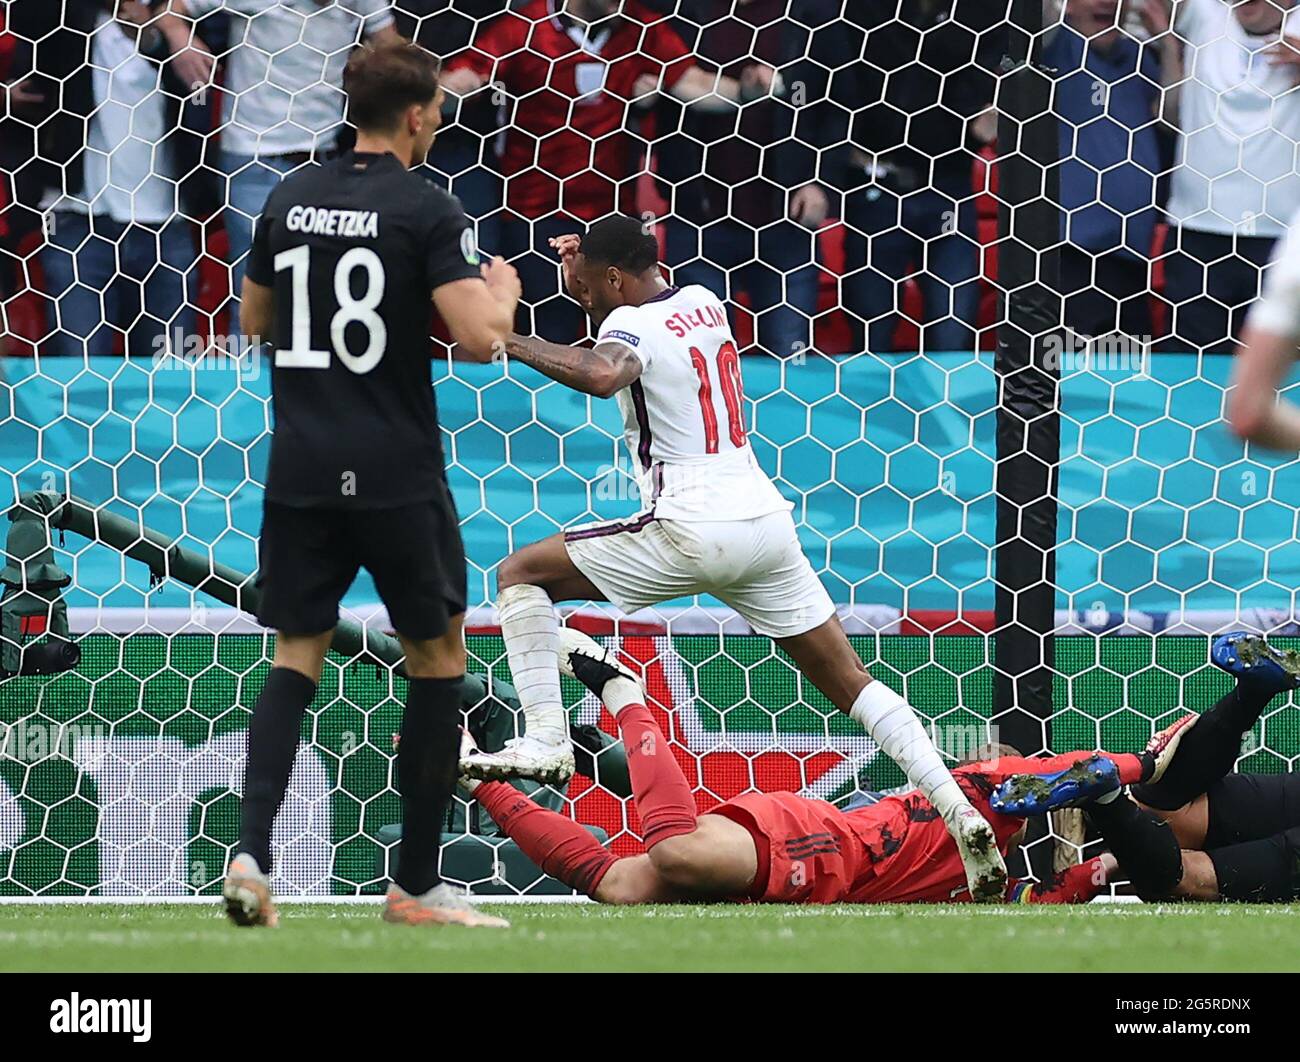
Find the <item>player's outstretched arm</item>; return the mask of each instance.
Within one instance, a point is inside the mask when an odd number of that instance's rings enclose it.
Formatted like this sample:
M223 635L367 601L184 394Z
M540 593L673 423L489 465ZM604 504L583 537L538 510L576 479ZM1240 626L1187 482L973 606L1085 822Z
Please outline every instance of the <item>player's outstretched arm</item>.
M508 356L520 360L551 378L577 391L603 398L609 397L631 384L641 375L642 361L630 347L618 342L606 341L598 343L592 348L574 347L551 343L538 339L511 334L506 341L505 350Z
M1297 356L1297 343L1300 339L1300 232L1293 226L1287 237L1280 241L1265 281L1262 296L1252 309L1242 336L1243 350L1235 358L1227 414L1232 429L1239 437L1269 448L1288 451L1300 450L1300 410L1293 402L1278 399L1278 389Z
M470 278L448 282L433 290L433 302L455 341L476 360L487 361L504 348L513 327L515 313L522 290L517 271L499 256L482 266L482 279Z
M1290 451L1300 450L1300 407L1285 399L1278 401L1277 389L1296 356L1296 341L1291 336L1259 327L1251 323L1243 334L1244 351L1236 358L1232 379L1232 389L1228 403L1228 418L1234 433L1243 439L1271 449Z

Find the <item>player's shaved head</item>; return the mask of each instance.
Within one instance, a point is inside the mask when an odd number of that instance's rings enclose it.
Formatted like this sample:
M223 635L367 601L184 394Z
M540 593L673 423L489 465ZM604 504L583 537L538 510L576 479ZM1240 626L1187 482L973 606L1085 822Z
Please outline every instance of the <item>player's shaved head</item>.
M658 266L659 247L657 238L642 219L623 216L611 216L593 224L582 242L582 252L589 264L598 268L613 267L638 277Z
M597 325L615 308L622 305L639 305L659 294L666 286L659 269L659 243L651 227L641 219L624 216L610 216L592 225L583 239L574 265L581 292L580 300Z
M348 118L360 130L375 132L393 132L398 126L409 107L430 105L439 95L440 61L433 55L415 43L404 42L396 44L363 47L356 50L345 67L343 82L348 99Z

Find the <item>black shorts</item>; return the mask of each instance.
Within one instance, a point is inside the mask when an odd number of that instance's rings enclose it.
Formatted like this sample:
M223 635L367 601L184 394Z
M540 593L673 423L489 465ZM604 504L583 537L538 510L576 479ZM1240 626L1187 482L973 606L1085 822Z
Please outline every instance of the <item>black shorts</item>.
M1207 789L1208 819L1204 849L1240 844L1269 837L1300 826L1300 774L1269 774L1231 773L1218 780Z
M466 561L456 510L449 491L443 490L434 499L396 508L371 509L298 508L266 501L259 550L259 569L256 585L262 593L256 616L264 626L289 634L316 634L332 629L338 621L340 603L362 567L371 574L394 629L409 639L426 640L445 634L451 617L465 612L467 591Z

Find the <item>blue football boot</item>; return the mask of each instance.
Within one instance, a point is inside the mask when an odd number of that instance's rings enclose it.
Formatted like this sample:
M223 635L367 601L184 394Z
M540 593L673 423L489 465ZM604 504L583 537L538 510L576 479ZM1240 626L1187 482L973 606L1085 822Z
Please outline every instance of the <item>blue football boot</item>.
M1023 817L1045 814L1056 809L1086 804L1120 787L1119 769L1113 760L1099 753L1059 771L1042 774L1025 773L1012 776L999 785L990 798L990 804L994 811L1004 814Z
M1269 645L1264 637L1241 631L1234 631L1215 638L1211 647L1211 662L1241 682L1250 684L1262 693L1275 694L1294 689L1300 684L1300 653L1293 649L1279 650Z

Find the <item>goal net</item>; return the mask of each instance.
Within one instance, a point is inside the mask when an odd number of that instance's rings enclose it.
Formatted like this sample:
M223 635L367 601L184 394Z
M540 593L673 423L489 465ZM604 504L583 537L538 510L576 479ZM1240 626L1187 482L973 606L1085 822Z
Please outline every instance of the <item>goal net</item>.
M246 727L270 659L271 637L174 561L254 573L270 429L269 363L240 333L235 291L257 204L283 175L347 145L338 72L359 39L400 32L444 57L450 106L427 172L460 196L483 247L519 265L529 326L548 339L580 341L587 326L562 292L545 240L619 209L648 219L674 283L702 283L727 296L742 350L745 422L758 459L792 502L802 541L863 661L922 714L953 763L991 739L1014 712L1041 719L1039 750L1135 750L1183 711L1207 708L1231 683L1206 663L1210 636L1242 626L1295 643L1297 463L1245 450L1220 421L1234 343L1275 240L1300 203L1298 57L1286 42L1291 0L1237 4L1162 0L1034 5L977 0L841 3L836 0L394 0L184 0L180 3L3 4L0 142L0 464L6 506L37 492L74 499L168 544L150 565L133 545L38 519L52 551L40 573L9 531L0 688L0 897L184 897L216 894L237 830ZM839 802L901 784L902 773L798 675L788 660L714 599L700 596L626 617L589 602L564 608L567 620L616 643L643 668L651 705L704 810L743 791L789 789ZM494 618L495 569L510 550L578 522L636 513L641 506L614 405L573 393L517 364L455 362L431 334L432 377L470 564L469 670L493 682L465 706L513 726L504 648ZM400 817L392 742L406 688L391 656L331 653L274 835L281 894L322 897L381 892ZM1032 619L1053 675L1044 705L1015 704L999 684L999 446L1001 354L1023 286L1005 279L1024 201L1060 205L1034 239L1032 282L1058 296L1056 319L1031 338L1049 396L1020 423L1060 429L1048 503L1054 511L1054 607ZM639 821L616 780L613 720L566 679L572 723L599 754L553 802L627 853L639 851ZM448 820L443 872L485 894L560 892L461 800ZM1037 187L1012 193L1002 160L1031 153L1004 99L1017 39L1027 41L1057 125L1052 158L1030 158ZM1286 772L1300 751L1300 719L1280 698L1243 745L1240 769ZM57 675L17 674L20 652L57 635L63 608L81 659ZM388 629L372 583L363 575L346 598L345 619L371 633ZM1222 120L1214 103L1231 99L1244 118Z

